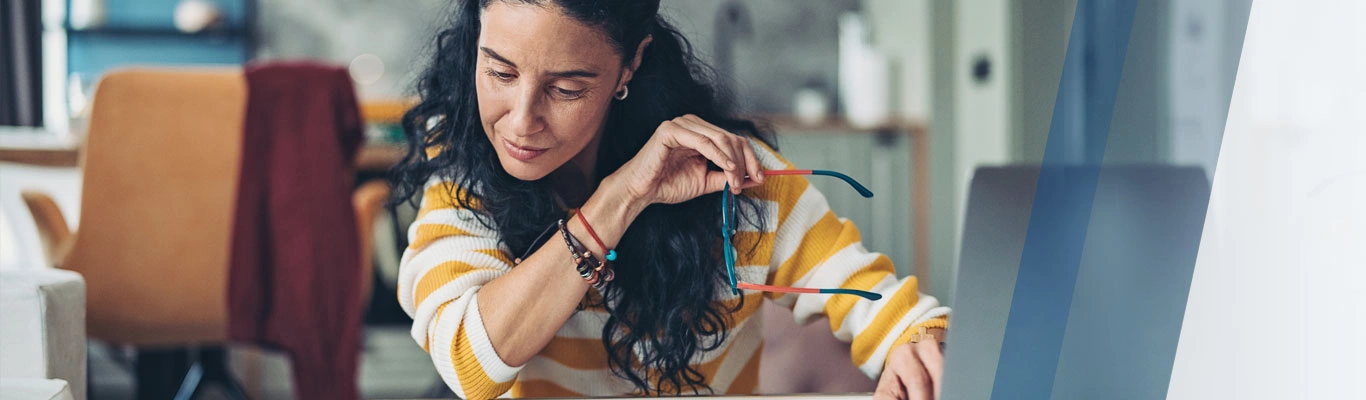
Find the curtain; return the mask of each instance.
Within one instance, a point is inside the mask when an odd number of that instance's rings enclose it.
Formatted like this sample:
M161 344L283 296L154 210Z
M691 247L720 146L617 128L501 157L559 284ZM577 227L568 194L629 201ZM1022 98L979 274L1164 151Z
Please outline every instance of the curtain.
M0 54L5 54L0 59L0 126L42 126L41 31L40 12L41 0L4 0L0 5Z

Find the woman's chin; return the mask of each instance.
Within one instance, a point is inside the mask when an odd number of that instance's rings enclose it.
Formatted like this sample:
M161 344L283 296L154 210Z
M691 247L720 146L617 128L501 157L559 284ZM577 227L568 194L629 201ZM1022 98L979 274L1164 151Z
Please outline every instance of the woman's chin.
M500 157L501 164L506 172L513 177L519 180L526 181L535 181L543 178L553 171L553 169L509 158Z

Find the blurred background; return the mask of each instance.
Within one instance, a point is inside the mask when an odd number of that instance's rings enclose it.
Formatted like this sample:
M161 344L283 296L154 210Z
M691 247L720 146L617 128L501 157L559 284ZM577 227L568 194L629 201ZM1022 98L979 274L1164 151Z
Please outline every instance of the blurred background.
M922 290L951 305L964 199L971 174L978 166L1040 162L1051 125L1061 125L1072 162L1097 162L1082 158L1088 122L1085 101L1054 104L1060 81L1072 81L1082 91L1094 77L1089 68L1062 71L1069 38L1087 54L1088 63L1123 63L1125 55L1093 51L1114 43L1101 28L1115 17L1104 4L1075 16L1076 0L1046 0L1024 3L1001 0L663 0L663 13L675 22L736 97L739 113L773 123L781 152L800 167L834 169L851 174L879 194L866 200L832 182L816 180L837 214L858 224L867 248L890 255L901 275L918 275ZM240 66L255 62L309 59L348 68L367 124L367 140L357 167L357 185L376 179L398 158L401 133L395 123L412 99L412 83L432 52L434 34L449 21L454 2L447 0L14 0L5 2L4 114L0 114L0 267L5 270L43 269L53 265L20 191L39 190L51 195L73 229L81 211L81 152L97 83L108 71L131 66ZM1108 147L1105 163L1199 165L1213 175L1244 27L1251 0L1162 1L1140 9L1133 44L1126 56L1151 66L1125 78L1121 107L1140 110L1147 118L1115 124ZM413 211L402 208L381 213L374 228L374 298L369 305L361 388L366 397L430 396L441 381L407 333L410 322L393 301L398 260ZM89 379L93 398L131 398L136 377L136 351L125 347L92 345ZM231 351L231 366L253 398L289 397L288 366L277 354L246 348Z

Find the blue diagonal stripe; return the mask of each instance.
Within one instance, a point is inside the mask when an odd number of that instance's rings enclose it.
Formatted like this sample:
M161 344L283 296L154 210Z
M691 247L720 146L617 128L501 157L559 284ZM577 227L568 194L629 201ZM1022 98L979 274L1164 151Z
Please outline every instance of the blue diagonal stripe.
M992 399L1047 399L1051 396L1094 199L1100 168L1062 168L1082 160L1098 166L1103 158L1137 4L1135 0L1106 1L1101 8L1096 1L1079 0L1063 65L1063 75L1085 74L1084 81L1061 79L1055 104L1080 101L1084 104L1084 131L1079 135L1066 135L1063 122L1067 109L1055 106L1038 181L992 392ZM1082 149L1081 160L1068 156L1067 148ZM1081 146L1067 142L1081 139Z

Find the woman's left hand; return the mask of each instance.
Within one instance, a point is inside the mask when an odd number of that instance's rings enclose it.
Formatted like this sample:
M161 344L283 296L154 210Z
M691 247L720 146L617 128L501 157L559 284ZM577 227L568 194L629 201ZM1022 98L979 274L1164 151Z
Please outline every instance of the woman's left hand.
M892 348L873 397L878 400L891 399L928 400L938 398L942 384L943 356L938 342L934 340L923 340L916 343L908 343Z

